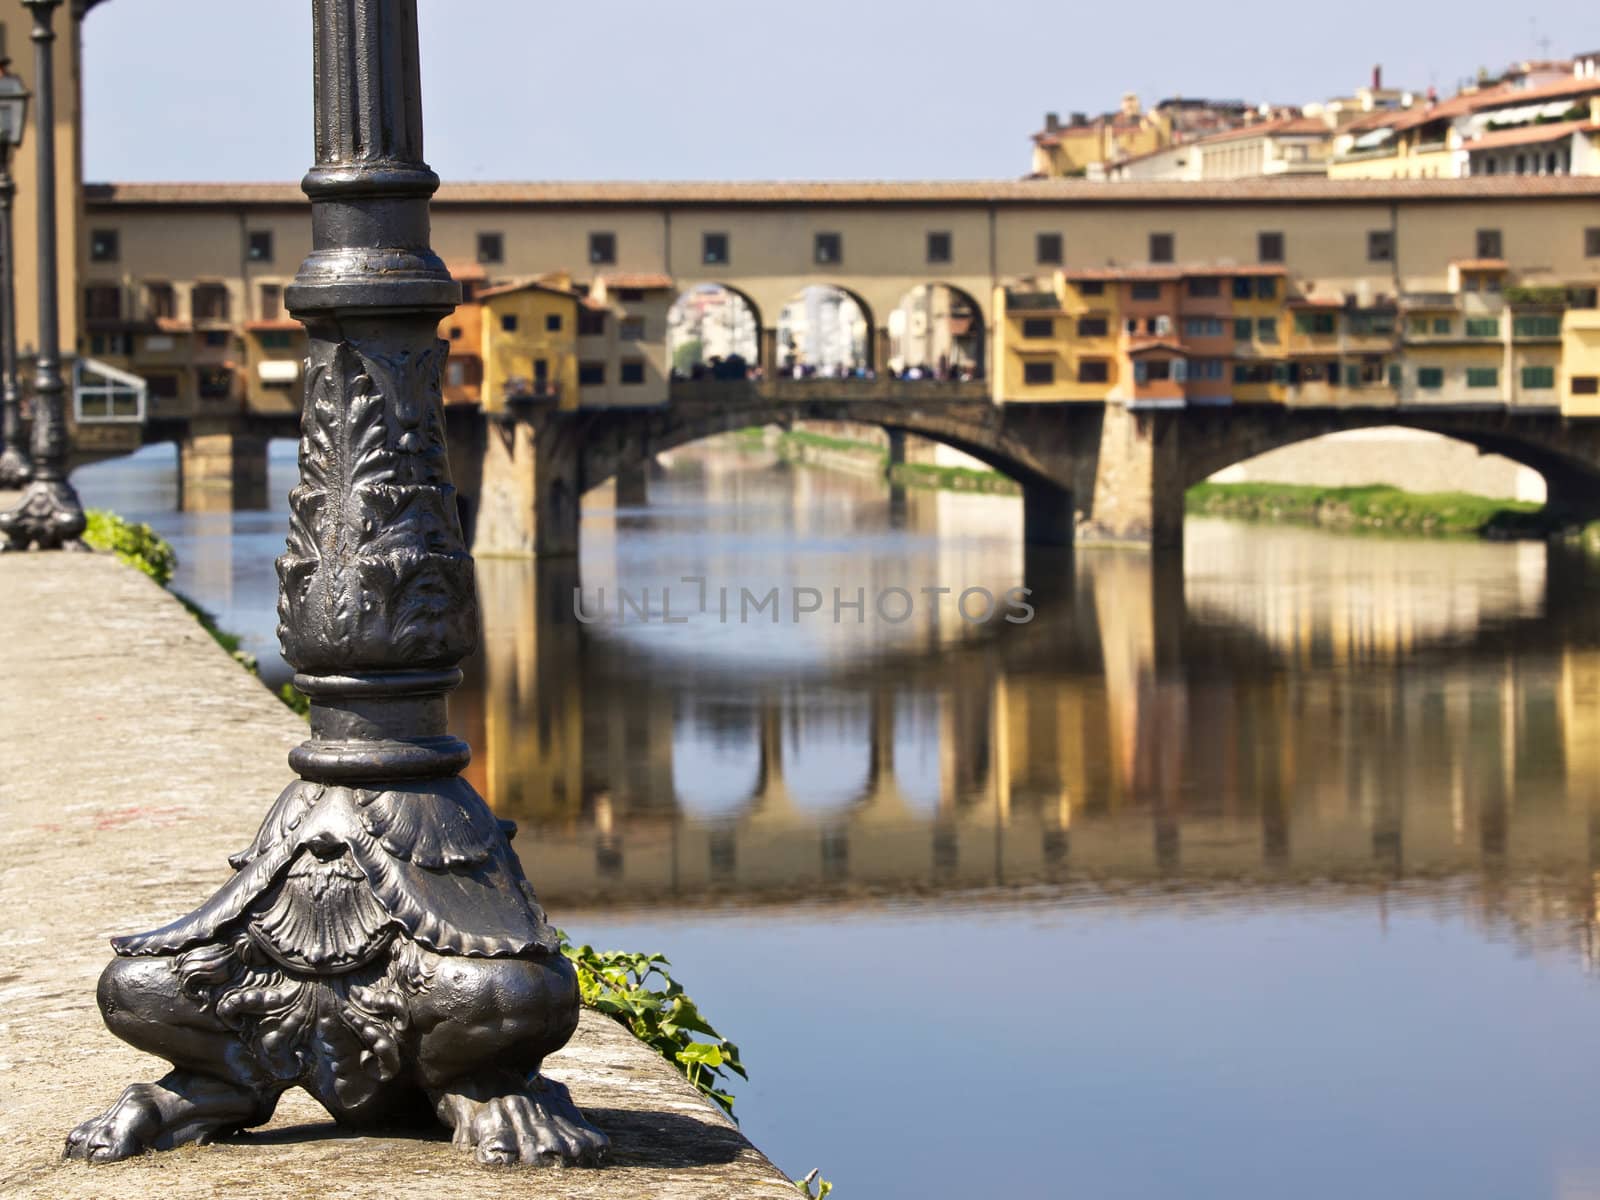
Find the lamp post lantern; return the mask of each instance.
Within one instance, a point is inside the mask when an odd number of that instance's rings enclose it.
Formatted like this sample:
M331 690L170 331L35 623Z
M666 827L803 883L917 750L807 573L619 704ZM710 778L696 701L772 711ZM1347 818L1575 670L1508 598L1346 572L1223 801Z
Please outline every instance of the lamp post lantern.
M274 802L252 844L230 860L236 874L198 910L156 931L117 939L97 994L111 1031L175 1067L158 1083L131 1085L107 1112L80 1125L67 1139L68 1156L103 1162L263 1124L286 1089L303 1086L343 1124L372 1125L430 1109L482 1163L597 1162L609 1144L539 1067L575 1030L580 1005L575 976L511 848L510 832L459 773L470 751L446 730L446 700L477 634L474 569L463 542L445 448L440 377L448 349L436 326L459 300L459 288L429 245L429 200L439 181L423 161L416 0L314 0L316 158L302 185L312 201L312 248L286 298L309 333L298 485L292 492L287 552L278 560L280 643L311 703L310 738L289 754L296 778Z
M52 20L62 0L21 0L34 17L31 35L35 51L38 261L38 348L35 367L32 442L33 476L16 508L0 513L0 548L84 549L79 539L87 523L76 493L66 477L67 435L63 396L65 388L60 368L53 53L56 36Z
M12 226L12 206L16 188L10 172L11 155L21 146L24 136L29 93L20 79L9 71L10 58L0 58L0 444L0 487L19 487L31 478L33 468L21 440L20 392L17 377L15 302L15 271Z

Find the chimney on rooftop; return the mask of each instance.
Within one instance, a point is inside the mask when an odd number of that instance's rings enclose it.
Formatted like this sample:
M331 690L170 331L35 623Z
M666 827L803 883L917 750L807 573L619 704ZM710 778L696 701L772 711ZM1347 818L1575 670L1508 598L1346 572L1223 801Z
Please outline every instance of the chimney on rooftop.
M1372 88L1375 92L1382 90L1382 69L1381 64L1373 66L1372 75Z
M1060 129L1060 120L1058 112L1052 112L1045 113L1045 131L1052 132Z
M1082 127L1088 125L1088 118L1086 113L1082 112L1074 112L1070 114L1070 120L1073 127Z

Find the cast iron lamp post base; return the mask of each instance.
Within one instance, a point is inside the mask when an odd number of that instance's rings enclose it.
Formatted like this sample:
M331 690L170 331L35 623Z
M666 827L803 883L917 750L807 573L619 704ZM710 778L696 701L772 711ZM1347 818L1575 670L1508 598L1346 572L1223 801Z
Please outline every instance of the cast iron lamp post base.
M511 832L460 775L470 752L446 730L446 699L478 634L473 563L463 544L444 440L440 378L448 348L436 328L459 300L459 288L429 246L428 202L439 181L423 162L415 0L315 0L317 156L303 186L312 200L313 247L286 299L309 333L298 485L291 493L287 551L278 559L280 643L310 704L311 737L288 758L298 777L279 796L249 847L229 860L237 873L197 911L151 933L119 938L97 994L108 1027L123 1039L174 1064L161 1081L130 1086L110 1109L69 1134L66 1155L101 1163L263 1124L286 1089L303 1086L342 1124L360 1127L406 1122L432 1111L483 1164L597 1163L609 1145L559 1085L540 1076L542 1060L567 1042L579 1021L578 983L511 847Z

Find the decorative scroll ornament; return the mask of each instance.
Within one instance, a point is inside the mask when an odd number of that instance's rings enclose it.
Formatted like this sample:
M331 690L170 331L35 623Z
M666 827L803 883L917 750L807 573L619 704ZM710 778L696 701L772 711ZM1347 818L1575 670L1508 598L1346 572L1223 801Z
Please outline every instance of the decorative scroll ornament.
M433 338L421 352L384 355L348 343L316 343L307 364L307 400L300 451L301 481L290 494L291 519L286 553L278 559L280 635L286 659L301 671L326 674L355 670L453 665L474 648L477 622L472 561L465 548L448 469L440 412L440 378L448 344Z

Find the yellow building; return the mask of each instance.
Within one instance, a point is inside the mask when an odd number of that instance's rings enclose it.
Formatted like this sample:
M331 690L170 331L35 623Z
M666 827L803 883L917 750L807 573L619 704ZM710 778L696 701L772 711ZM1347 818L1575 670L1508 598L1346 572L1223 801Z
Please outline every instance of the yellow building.
M1568 309L1562 319L1561 369L1559 382L1561 407L1564 416L1600 417L1600 309L1590 307L1586 309Z
M1111 394L1119 379L1118 345L1119 329L1116 293L1103 279L1057 272L1046 280L995 289L995 364L1003 399L1027 402L1052 401L1103 401Z
M535 401L553 404L563 410L579 407L579 318L584 302L566 277L554 276L547 279L508 284L479 290L475 298L481 306L481 356L484 367L481 392L484 411L504 412L508 401Z

